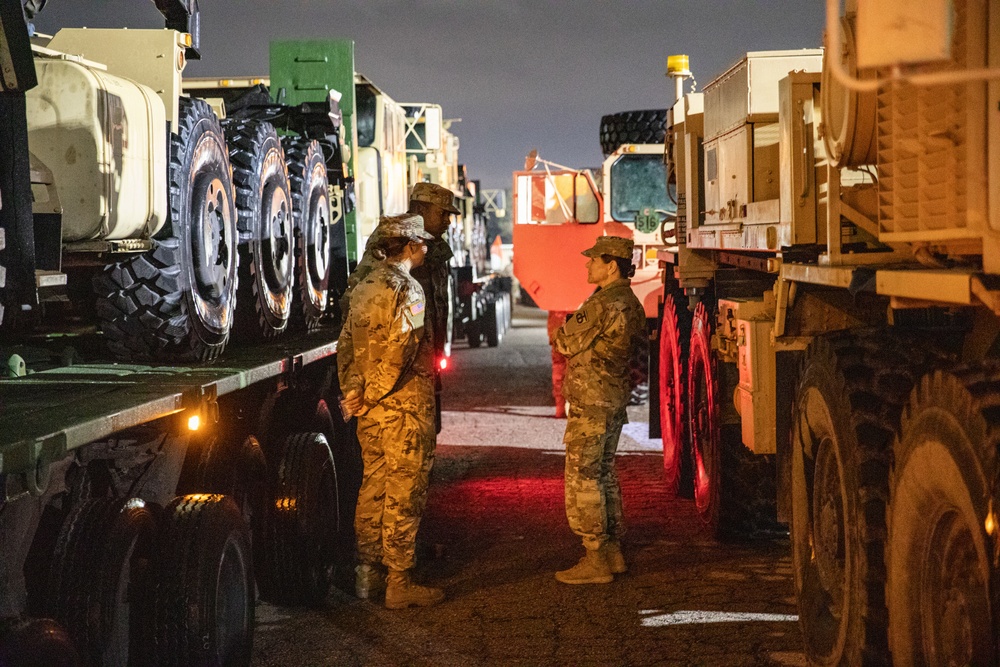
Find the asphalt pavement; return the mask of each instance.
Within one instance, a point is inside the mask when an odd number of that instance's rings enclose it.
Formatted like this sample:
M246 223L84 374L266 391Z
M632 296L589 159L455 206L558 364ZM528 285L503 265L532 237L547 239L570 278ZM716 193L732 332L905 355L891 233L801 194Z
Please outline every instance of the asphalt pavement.
M720 544L705 533L690 500L668 498L662 481L660 441L648 439L646 406L633 407L621 441L618 460L628 532L622 543L630 570L609 585L569 586L554 581L553 572L574 564L584 552L565 522L562 481L564 421L553 418L544 312L517 307L512 331L498 348L455 348L445 383L443 420L428 502L418 544L417 580L444 588L449 598L438 607L392 611L337 589L322 609L300 609L258 604L254 665L458 665L805 665L794 601L789 544L781 539L752 544Z

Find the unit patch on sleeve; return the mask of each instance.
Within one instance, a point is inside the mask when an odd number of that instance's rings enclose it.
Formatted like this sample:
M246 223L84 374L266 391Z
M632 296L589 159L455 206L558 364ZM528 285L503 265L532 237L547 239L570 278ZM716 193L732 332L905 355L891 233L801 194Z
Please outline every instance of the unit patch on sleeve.
M588 329L596 323L597 317L597 309L593 304L586 305L571 315L564 326L566 333L573 334Z

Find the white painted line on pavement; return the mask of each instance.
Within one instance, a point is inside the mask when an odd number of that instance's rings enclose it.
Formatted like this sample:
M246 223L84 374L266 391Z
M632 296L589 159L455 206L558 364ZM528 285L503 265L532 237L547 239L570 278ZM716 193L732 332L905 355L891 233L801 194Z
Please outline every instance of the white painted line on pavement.
M660 613L656 610L642 610L639 615L647 615L641 621L642 627L660 627L672 625L681 625L740 622L798 622L798 615L759 613L704 611L680 611L669 613Z

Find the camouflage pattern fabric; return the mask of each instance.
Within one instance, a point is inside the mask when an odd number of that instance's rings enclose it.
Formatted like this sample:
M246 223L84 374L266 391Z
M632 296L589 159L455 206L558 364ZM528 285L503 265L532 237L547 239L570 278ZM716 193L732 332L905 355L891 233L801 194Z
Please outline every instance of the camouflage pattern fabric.
M427 240L428 250L422 266L415 268L412 272L424 291L426 306L426 319L431 326L429 330L433 340L433 349L438 357L443 356L447 333L448 319L451 315L448 288L450 272L450 261L453 256L453 252L447 242L439 239ZM341 300L341 311L345 313L345 322L349 315L351 295L357 285L383 261L376 257L372 251L373 243L380 236L377 228L369 240L361 260L349 277L347 290ZM435 375L438 372L435 365Z
M551 376L553 397L557 406L565 400L562 393L562 389L567 365L567 358L555 348L555 336L558 330L565 322L570 313L565 311L549 311L547 319L547 331L551 352Z
M434 398L431 342L425 334L425 306L421 286L398 264L387 259L374 267L352 290L349 314L338 342L338 367L341 386L345 393L358 388L363 392L365 414L358 417L358 434L364 462L364 473L358 500L355 523L359 557L363 563L382 562L394 569L404 570L413 567L416 534L425 502L434 446Z
M641 344L645 333L645 315L641 304L632 292L629 279L619 279L590 296L558 331L555 338L555 348L568 358L567 372L562 392L571 405L617 409L624 407L632 390L629 363L634 347Z
M615 466L615 456L622 427L627 420L624 409L614 412L574 407L571 403L565 441L566 451L565 474L565 502L567 518L572 531L581 537L586 549L597 549L609 540L619 540L625 532L620 485Z
M413 270L413 275L420 283L424 290L428 307L427 317L433 333L434 349L437 357L443 356L447 337L448 322L451 315L451 307L449 291L450 261L454 254L447 241L440 239L428 240L428 252L423 264Z
M627 279L620 279L593 293L556 333L554 349L568 358L566 377L563 384L563 395L570 405L564 440L566 447L565 487L566 510L571 529L582 538L586 548L598 548L610 538L616 539L623 533L621 495L614 464L614 459L622 427L627 420L625 410L632 386L629 370L629 360L635 347L640 344L645 331L645 315L641 304L635 296Z

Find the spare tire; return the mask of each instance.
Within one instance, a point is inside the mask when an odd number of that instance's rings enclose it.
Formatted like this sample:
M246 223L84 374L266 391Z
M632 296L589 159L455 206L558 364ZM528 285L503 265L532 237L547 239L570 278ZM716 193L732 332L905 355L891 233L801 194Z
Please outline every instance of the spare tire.
M605 157L609 156L620 146L626 144L660 144L665 140L666 109L653 109L651 110L628 111L603 116L601 120L600 139L602 150Z
M169 187L170 213L168 224L157 234L150 251L105 267L93 280L100 324L112 352L123 359L210 361L220 355L228 341L236 302L237 280L237 221L228 151L219 121L206 101L181 97L179 101L178 130L170 141Z

